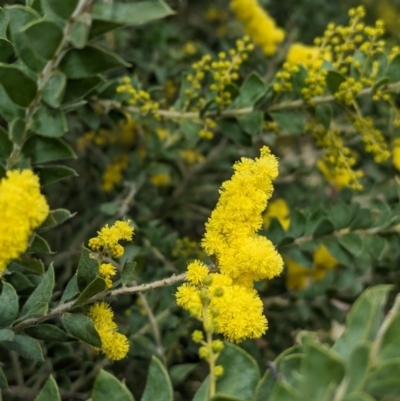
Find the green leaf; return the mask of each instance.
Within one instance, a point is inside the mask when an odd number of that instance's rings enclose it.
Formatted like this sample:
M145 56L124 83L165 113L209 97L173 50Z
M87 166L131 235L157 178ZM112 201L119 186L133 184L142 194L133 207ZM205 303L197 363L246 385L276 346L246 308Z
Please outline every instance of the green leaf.
M312 256L307 252L303 251L297 246L290 246L281 251L283 252L282 253L293 261L305 268L313 268L314 264Z
M70 341L71 339L66 332L62 330L56 326L52 324L41 324L36 326L32 326L25 329L25 332L32 337L41 340L55 342L63 342Z
M19 308L19 301L18 296L13 286L3 280L3 287L2 292L0 296L0 306L1 304L0 313L0 328L8 327L11 323L12 324L17 316Z
M303 377L300 389L301 399L309 401L319 401L325 399L328 392L340 383L343 378L345 370L342 360L333 352L317 343L307 343L304 349L305 357L303 358L303 362L300 373Z
M6 121L10 123L17 118L23 118L25 113L24 108L18 106L11 100L6 91L0 83L0 113Z
M275 385L274 390L271 396L268 401L299 401L299 399L294 392L287 384L282 382L278 382L276 386Z
M365 392L357 391L358 392L351 393L344 397L342 401L375 401L375 399L373 397L366 393Z
M99 335L97 331L94 326L93 321L88 317L84 315L78 314L66 314L62 319L63 324L66 329L71 335L84 342L92 346L97 348L101 348L101 340Z
M4 129L0 127L0 159L7 159L11 153L13 146L12 142L9 140L7 132Z
M94 385L92 392L92 401L134 401L134 397L130 392L127 387L111 374L103 370L101 370L97 376Z
M13 261L11 266L16 265L24 268L30 270L30 271L40 275L44 275L45 271L44 265L42 261L39 259L31 257L26 255L22 255L21 257Z
M14 53L14 48L11 42L5 38L0 37L0 62L5 63L9 60Z
M31 241L29 247L27 251L29 253L53 253L50 248L49 245L45 239L40 236L36 234L34 234L32 238L31 236Z
M20 118L16 118L18 119L13 120L10 125L9 127L10 137L12 141L18 145L22 145L23 142L25 138L25 121Z
M90 45L82 49L72 49L65 55L60 64L59 69L69 78L74 79L87 78L117 68L130 66L130 64L126 62L116 54L107 51L99 47Z
M388 79L390 83L395 83L399 81L400 81L400 55L398 54L390 61L389 65L385 74Z
M88 78L80 79L68 80L66 90L64 97L64 103L68 104L71 103L76 102L81 99L85 97L97 88L101 84L105 81L99 76L94 76Z
M351 254L348 253L339 243L338 239L334 237L330 238L327 238L323 240L323 244L328 250L331 255L341 264L345 266L351 266L352 262Z
M30 43L33 48L39 55L45 59L50 60L52 59L59 46L61 42L63 37L63 33L61 29L54 22L44 19L34 21L26 26L22 31L28 38Z
M400 329L400 314L398 313L391 321L389 326L386 329L383 335L380 345L379 349L378 356L379 361L384 362L388 361L392 359L400 358L400 335L399 337ZM388 317L385 318L388 319Z
M10 18L10 30L13 44L19 57L28 68L36 72L42 71L46 63L46 60L39 56L33 48L25 32L23 32L24 27L34 21L39 19L40 15L31 8L17 5L8 7L7 8Z
M63 99L66 87L67 79L65 75L59 71L55 70L47 82L42 91L42 98L45 103L49 106L55 108L60 107Z
M61 109L53 109L47 106L43 105L33 114L31 130L36 133L42 136L54 138L62 137L67 130L67 124L65 116Z
M27 75L19 68L13 65L9 65L0 63L0 84L2 85L10 99L16 104L23 107L28 107L34 98L37 91L37 87L36 82Z
M296 210L291 214L290 219L290 225L288 230L287 233L288 236L296 239L297 238L302 237L305 232L306 224L307 220L303 213L298 210Z
M359 209L356 215L356 216L350 226L350 229L353 230L363 229L367 229L371 227L373 223L373 218L371 213L370 210L362 208L363 209Z
M254 107L259 100L264 96L267 90L267 87L264 81L257 73L253 72L246 78L242 85L238 96L232 104L231 107L234 108L239 108Z
M84 303L93 296L103 291L107 288L106 283L104 279L100 277L96 277L80 294L77 300L75 301L74 306L78 306L83 304Z
M135 269L137 264L134 260L130 262L126 261L123 267L121 276L122 284L125 286L132 282L135 278Z
M64 141L58 138L49 138L38 136L32 136L24 145L22 151L25 157L31 159L32 163L37 164L66 159L75 159L76 155L72 148Z
M218 394L217 394L211 398L210 401L243 401L243 399L241 399L231 396L224 395Z
M6 37L7 35L7 29L9 22L9 18L7 12L4 8L0 8L0 37Z
M30 359L37 361L44 361L42 350L38 341L30 337L25 335L15 334L12 341L3 342L2 345L11 350L17 353L25 358Z
M168 373L165 368L162 364L157 358L153 356L150 366L149 372L147 378L146 385L141 401L151 401L155 400L160 401L173 401L173 391L171 383L169 378Z
M248 134L253 136L258 135L261 133L263 125L263 112L259 111L254 111L250 113L248 113L243 115L238 118L238 122L242 129Z
M218 121L218 127L222 134L237 143L244 146L251 146L252 141L250 136L244 132L240 126L235 119L227 119L225 118Z
M368 376L365 387L366 391L375 397L384 397L390 399L390 396L398 396L400 393L400 383L399 379L400 375L400 358L383 363L377 366Z
M363 244L362 240L359 235L356 234L352 232L350 232L343 235L338 238L339 243L349 252L353 255L356 256L361 252L363 248Z
M324 128L328 130L330 127L330 125L332 117L332 107L331 105L321 104L322 105L317 105L315 111L315 115L317 120Z
M333 70L329 70L331 71L328 71L326 80L327 86L332 95L334 94L338 91L339 87L346 79L343 75Z
M34 401L61 401L61 399L57 384L55 380L52 375L51 375Z
M151 21L160 19L168 16L174 14L170 7L162 0L157 0L153 1L143 1L132 3L124 3L117 1L110 3L99 3L94 4L91 14L94 19L110 22L114 24L129 25L140 25Z
M15 289L17 291L23 291L30 288L34 287L32 283L25 275L18 272L13 272L13 273L8 279L8 280L12 285Z
M346 205L342 202L340 201L337 203L330 209L329 214L329 219L334 225L336 230L340 230L340 229L349 227L350 224L353 218L353 216L349 206Z
M246 401L251 401L254 395L255 389L260 378L260 374L258 366L254 359L240 347L229 343L225 343L225 346L216 364L224 366L224 374L217 382L217 393L227 395L238 397Z
M380 285L366 290L357 300L352 307L347 317L347 322L345 331L341 337L334 344L333 349L339 354L344 357L350 354L353 349L359 344L364 341L373 341L383 320L383 311L389 291L391 290L391 286L385 285Z
M0 342L12 340L14 336L14 332L12 330L8 329L0 329Z
M46 219L42 224L39 229L41 231L46 231L54 228L60 225L74 216L74 214L71 214L68 210L64 209L57 209L52 211L51 211L47 218Z
M45 306L40 310L44 312L40 314L46 313L48 309L48 305L52 297L55 282L54 273L54 269L51 264L41 282L33 292L25 303L23 307L21 312L21 316L25 318L27 317L38 316L35 310L35 306L42 304Z
M76 177L78 176L77 172L73 169L69 167L61 165L53 165L49 166L36 166L34 170L39 175L41 186L47 186L65 179L72 177ZM63 208L58 210L64 210ZM72 215L69 216L72 217Z
M72 44L75 48L81 49L85 47L87 43L88 39L90 26L91 16L85 13L80 16L79 20L74 22L71 29L70 40Z
M6 378L2 369L0 367L0 389L4 389L8 388L8 383Z
M82 246L82 252L77 271L77 282L79 290L82 291L97 277L99 270L99 264L96 258L91 256L93 255L90 250Z
M280 111L278 112L273 112L269 113L271 117L278 125L282 129L290 134L300 134L304 133L305 129L305 118L303 113L295 111Z
M322 218L316 225L312 233L313 237L316 238L323 236L325 236L333 233L335 229L333 223L327 218Z
M68 301L72 299L79 293L79 289L77 283L77 277L75 274L69 281L62 295L60 303L63 303Z
M348 381L347 394L357 390L362 389L364 384L370 367L369 360L371 348L371 343L361 343L354 348L351 353L346 370L346 380Z
M173 386L175 386L183 382L186 378L198 365L194 363L184 363L182 364L176 365L172 367L171 368L169 373Z
M46 1L54 13L61 17L65 19L69 18L76 8L79 2L79 0L65 0L61 1L57 0L46 0Z
M92 22L90 29L89 36L89 40L91 40L100 36L106 33L114 30L122 26L121 24L100 20L94 19Z
M377 235L366 235L363 237L364 245L364 249L368 250L372 257L377 260L380 260L382 257L386 247L386 239Z

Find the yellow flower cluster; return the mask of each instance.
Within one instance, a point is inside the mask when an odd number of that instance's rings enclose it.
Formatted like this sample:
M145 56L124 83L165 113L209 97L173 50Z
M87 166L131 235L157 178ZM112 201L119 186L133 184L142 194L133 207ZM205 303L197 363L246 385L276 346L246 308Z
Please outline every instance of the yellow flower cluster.
M262 213L273 190L272 181L278 174L278 161L265 146L261 151L261 157L254 160L243 158L233 166L235 172L230 180L223 183L220 192L220 198L206 225L206 231L202 241L203 250L213 259L218 272L210 273L206 265L197 260L188 265L187 278L189 282L179 287L176 296L178 304L198 318L203 319L206 332L215 331L222 334L231 341L240 342L247 338L260 337L267 328L267 322L263 314L262 302L252 285L256 281L277 276L282 270L283 262L270 240L255 233L263 226Z
M284 31L276 26L276 22L274 20L260 5L257 0L231 0L230 6L236 17L239 20L243 23L246 33L251 37L255 44L259 45L267 56L270 56L276 53L278 45L283 41L285 36Z
M192 164L200 163L204 161L204 157L198 150L194 149L181 149L179 153L181 158L189 165L194 165Z
M323 279L329 270L334 269L338 264L337 260L331 255L325 246L321 245L314 253L313 258L314 263L312 268L306 268L288 258L285 258L285 262L289 271L286 278L286 285L289 290L300 290L309 285L311 279L318 281Z
M157 173L159 174L155 174L151 175L150 180L153 185L159 187L164 187L169 185L171 180L170 175L165 173Z
M132 241L134 229L130 224L130 220L119 220L114 223L111 227L107 224L99 231L97 237L91 238L88 245L93 251L100 252L103 254L109 252L113 257L118 258L122 256L124 252L124 247L118 243L122 240Z
M112 288L112 277L116 275L116 268L110 263L101 263L99 267L99 275L105 280L106 284L106 288L108 289Z
M293 43L290 47L286 56L286 62L295 65L301 65L307 69L315 66L316 68L321 67L323 61L319 56L320 49L315 46L308 46L301 43Z
M125 120L121 120L118 125L110 129L101 128L96 131L89 131L77 140L77 147L79 151L85 151L92 143L100 147L105 147L116 144L120 144L125 147L130 145L135 141L136 123L128 112L125 116Z
M129 162L129 155L120 155L113 158L111 163L107 165L102 177L102 184L101 189L105 192L111 192L116 186L118 184L122 181L122 175L124 171L128 168Z
M88 313L89 318L93 320L94 326L100 337L102 345L101 350L108 359L115 361L125 358L129 351L129 343L126 336L118 332L118 327L114 320L114 314L110 306L104 302L97 302L90 307Z
M0 225L0 230L2 234L0 236L0 277L4 272L8 265L12 260L17 258L27 250L29 238L35 229L41 225L49 214L49 207L45 198L40 191L40 185L39 178L30 170L13 170L7 172L7 176L0 181L0 208L1 212Z
M248 52L253 50L254 46L250 41L250 37L245 37L236 41L236 47L227 52L219 52L217 60L213 60L210 55L206 55L200 60L192 65L193 72L186 77L191 86L185 90L186 101L185 102L185 109L197 111L205 104L205 98L201 96L201 90L205 79L210 75L212 79L209 88L213 93L215 101L222 110L232 103L231 92L227 89L228 85L238 80L239 76L238 72L242 64L248 57Z
M314 253L313 258L314 264L313 268L306 268L300 265L289 258L285 258L285 263L287 267L286 285L289 290L299 290L305 288L309 283L311 278L317 281L323 279L328 271L336 267L338 264L337 260L331 255L325 246L321 245ZM290 227L290 210L285 200L283 199L277 199L269 204L264 216L264 227L268 228L273 217L278 219L282 227L286 230Z
M130 97L128 101L130 105L139 107L139 111L142 113L146 113L150 112L154 114L154 116L158 118L157 112L159 109L159 103L151 99L151 95L146 91L137 89L133 86L130 78L127 76L123 78L123 84L117 87L117 93L127 93Z

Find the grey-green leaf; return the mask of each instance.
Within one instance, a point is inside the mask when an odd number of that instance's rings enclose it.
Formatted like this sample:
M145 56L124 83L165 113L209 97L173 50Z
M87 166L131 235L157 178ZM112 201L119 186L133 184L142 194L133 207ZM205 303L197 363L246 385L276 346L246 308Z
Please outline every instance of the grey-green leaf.
M80 294L77 300L75 301L74 306L78 306L84 303L89 299L95 295L103 291L107 288L106 283L104 279L100 277L96 277Z
M61 401L61 399L58 387L56 382L52 375L51 375L34 401Z
M42 105L35 113L32 118L32 123L31 130L36 133L42 136L54 138L62 137L67 130L67 124L66 119L64 113L61 109L53 109L47 106Z
M103 370L101 370L97 376L94 385L92 392L92 401L134 401L134 397L127 388L127 387L111 374Z
M170 379L168 373L165 368L162 364L157 358L153 356L150 366L149 372L147 378L146 386L141 401L151 401L155 400L160 401L173 401L173 391Z
M25 303L23 307L21 312L21 316L25 317L29 316L33 316L33 311L35 307L39 304L43 304L48 305L52 297L55 280L54 275L54 269L51 264L40 283ZM47 307L44 311L44 314L47 310Z
M62 319L63 324L66 329L71 335L84 342L92 346L97 348L101 348L101 340L99 335L97 331L94 326L93 321L88 317L84 315L78 314L66 314Z
M3 342L4 346L13 351L14 351L20 355L25 358L34 360L39 361L44 361L42 350L38 341L26 335L15 334L12 340L13 341Z
M107 51L99 47L90 45L82 49L72 49L65 55L60 64L60 70L69 78L74 79L87 78L117 68L130 66L130 64L126 62L116 54Z
M59 328L53 324L48 324L44 323L46 324L41 324L36 326L32 326L25 329L25 332L32 337L42 340L46 341L63 342L71 340L67 333Z
M13 286L3 280L3 288L0 297L0 306L1 304L0 313L0 328L8 327L9 325L13 323L18 313L19 305L18 296Z
M93 255L90 250L84 247L83 246L81 257L78 265L77 274L77 282L79 290L82 291L97 277L99 269L99 264L96 258L91 256Z

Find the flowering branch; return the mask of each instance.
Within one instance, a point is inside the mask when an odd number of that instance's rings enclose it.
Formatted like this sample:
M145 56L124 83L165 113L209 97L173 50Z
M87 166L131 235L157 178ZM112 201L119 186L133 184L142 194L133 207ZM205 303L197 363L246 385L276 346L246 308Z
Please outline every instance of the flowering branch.
M171 277L163 279L150 283L142 284L130 287L124 287L99 293L78 306L79 308L84 304L92 303L107 298L114 296L133 294L157 288L168 286L186 280L186 274L184 273L179 275L172 275ZM19 323L13 327L14 332L21 331L30 326L36 325L43 322L63 314L75 308L76 299L62 304L50 310L43 316L35 318L29 318Z
M264 111L269 112L296 109L302 108L310 102L315 105L329 103L336 101L336 97L333 95L325 95L311 98L307 103L302 99L287 101L273 105ZM157 110L157 114L165 118L171 119L188 120L201 120L200 111L195 111L189 112L169 110ZM248 114L254 111L254 107L244 107L246 108L234 109L229 109L221 111L208 111L204 113L203 118L218 117L236 117ZM142 113L139 107L131 106L123 106L120 102L113 100L96 100L96 102L107 110L114 109L124 110L131 113ZM395 83L386 85L381 88L381 89L392 92L395 92L400 89L400 82ZM361 90L357 96L362 97L370 95L374 92L375 88L373 87L369 87Z

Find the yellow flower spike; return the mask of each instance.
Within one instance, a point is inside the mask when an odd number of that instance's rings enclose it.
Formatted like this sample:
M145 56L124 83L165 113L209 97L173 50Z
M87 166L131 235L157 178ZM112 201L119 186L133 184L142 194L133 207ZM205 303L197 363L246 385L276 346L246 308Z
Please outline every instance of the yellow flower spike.
M126 336L118 332L118 328L113 319L114 315L110 306L104 302L98 302L89 307L88 316L93 321L95 329L96 329L100 337L102 345L101 350L109 360L119 360L125 358L129 350L129 342Z
M116 268L110 263L102 263L99 268L99 275L105 280L106 284L106 288L108 289L112 288L112 277L116 275Z
M7 266L12 260L17 258L27 250L29 238L35 229L39 227L49 214L49 207L45 197L41 194L39 178L30 170L12 170L7 172L6 177L0 180L0 210L3 212L0 220L0 228L3 235L0 236L0 277L6 269Z

